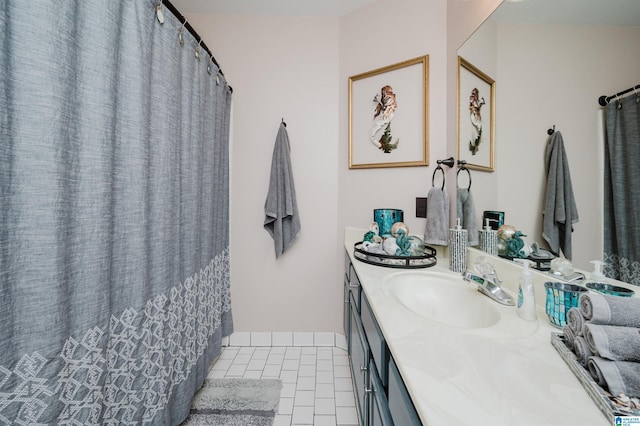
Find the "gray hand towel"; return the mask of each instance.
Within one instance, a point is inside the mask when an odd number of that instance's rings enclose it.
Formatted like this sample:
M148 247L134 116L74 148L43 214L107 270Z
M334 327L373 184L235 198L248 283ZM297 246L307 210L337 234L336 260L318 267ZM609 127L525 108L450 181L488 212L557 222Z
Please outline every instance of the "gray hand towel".
M479 231L478 220L472 194L471 193L470 189L464 188L457 188L457 216L460 220L462 228L468 230L468 246L477 246L479 243Z
M571 329L574 335L579 336L577 335L582 335L583 327L586 320L580 309L576 307L571 307L567 313L567 324Z
M444 189L432 187L427 196L427 218L426 228L424 236L424 243L444 246L448 245L449 215L449 202L447 193Z
M587 320L594 324L614 325L640 328L640 298L632 298L612 296L594 292L588 292L581 295L579 301L581 311Z
M584 326L583 335L593 353L605 359L617 361L633 361L640 362L640 329L631 327L600 325L586 322Z
M587 368L589 358L593 355L588 344L585 339L581 336L575 336L574 341L574 346L573 351L576 356L577 360L583 367Z
M567 346L567 348L573 352L574 350L574 341L576 336L574 332L569 325L565 325L562 329L565 346Z
M614 361L608 360L598 357L590 357L588 364L588 369L592 376L599 385L609 391L612 395L617 396L622 393L629 397L640 397L640 363L625 361Z
M570 173L562 136L559 131L555 131L546 149L546 174L547 178L544 205L543 231L542 235L552 251L559 254L561 250L569 261L572 256L571 238L573 229L573 224L578 222L579 218L572 188Z
M289 153L290 153L289 138L284 123L281 123L276 139L273 153L268 195L265 204L265 217L264 226L274 240L276 259L291 246L298 236L301 228L297 204L291 164Z

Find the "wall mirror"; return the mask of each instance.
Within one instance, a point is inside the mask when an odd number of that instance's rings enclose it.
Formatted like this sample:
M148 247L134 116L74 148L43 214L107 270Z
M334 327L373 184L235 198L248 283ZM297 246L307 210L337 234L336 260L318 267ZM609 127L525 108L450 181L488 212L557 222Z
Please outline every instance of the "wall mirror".
M640 2L633 0L524 0L516 2L507 0L503 2L458 50L458 54L495 80L495 166L493 172L474 171L474 197L479 217L486 210L505 211L505 222L526 234L525 241L546 247L542 235L542 212L546 175L544 161L545 149L549 139L548 130L554 127L563 135L579 217L572 234L573 264L577 269L592 270L589 261L602 259L603 233L603 137L602 110L597 101L600 96L614 94L640 83L640 56L636 54L640 39Z

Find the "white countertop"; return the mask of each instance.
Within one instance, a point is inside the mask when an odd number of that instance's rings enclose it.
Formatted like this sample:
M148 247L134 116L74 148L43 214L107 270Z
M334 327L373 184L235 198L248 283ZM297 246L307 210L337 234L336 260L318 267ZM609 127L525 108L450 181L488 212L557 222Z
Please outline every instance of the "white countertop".
M544 291L536 287L537 322L526 322L517 316L515 307L502 306L476 291L474 285L465 283L469 290L493 304L500 312L500 322L490 329L459 329L439 324L416 314L403 306L389 291L384 279L393 274L412 272L446 274L460 278L460 274L449 271L447 259L439 258L436 267L409 270L383 267L367 264L353 258L353 245L362 239L365 231L348 227L345 231L345 246L358 276L421 419L424 425L510 425L563 425L600 426L611 425L614 421L604 416L551 344L550 333L560 331L549 323L544 310ZM497 265L495 265L508 290L516 297L512 289L517 287L517 282L507 284Z

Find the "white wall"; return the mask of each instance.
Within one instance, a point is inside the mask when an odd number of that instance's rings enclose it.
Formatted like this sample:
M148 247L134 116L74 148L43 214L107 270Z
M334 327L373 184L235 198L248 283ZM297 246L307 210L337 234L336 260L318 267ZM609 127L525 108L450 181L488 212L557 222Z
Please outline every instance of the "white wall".
M436 160L446 158L446 99L445 82L447 77L446 66L446 0L379 0L340 19L340 108L339 169L338 240L342 242L344 226L350 226L366 228L373 220L373 208L398 208L404 210L404 220L413 234L424 235L426 220L415 216L415 197L426 197L431 185L431 178ZM348 170L348 77L420 56L429 54L429 113L428 122L430 146L429 155L431 162L430 167L413 167Z
M337 223L338 161L338 52L338 18L207 15L193 14L188 19L214 53L233 89L233 131L231 191L231 294L235 331L339 331L342 318L342 263L338 263L336 233ZM264 204L267 193L273 147L281 118L286 121L291 147L291 157L302 227L300 235L294 246L276 261L272 239L264 228Z
M498 24L498 63L496 116L499 121L497 136L499 143L497 150L497 209L506 211L506 222L512 224L529 236L526 240L543 242L541 235L544 186L544 152L548 138L547 129L554 125L563 134L580 221L574 226L573 241L573 262L577 268L592 270L589 260L602 259L602 232L601 228L602 194L600 190L602 179L601 145L598 138L598 98L602 95L610 95L637 84L640 73L640 58L637 53L640 42L640 27L613 27Z
M235 331L342 331L343 230L345 226L367 227L372 220L372 209L379 207L393 207L405 210L405 220L413 234L424 234L425 219L415 219L415 197L427 195L436 161L456 154L447 113L450 101L447 92L455 81L455 68L449 69L448 64L459 44L450 39L465 39L501 0L464 1L458 0L378 0L342 18L243 16L208 14L189 14L187 18L214 53L234 91L231 205L231 285ZM429 74L429 167L348 170L347 82L349 76L426 54L430 55ZM263 209L274 140L281 116L286 119L291 140L291 153L303 231L293 248L276 261L271 238L263 228ZM448 22L447 7L454 1L459 18ZM448 173L448 186L455 188L455 168Z

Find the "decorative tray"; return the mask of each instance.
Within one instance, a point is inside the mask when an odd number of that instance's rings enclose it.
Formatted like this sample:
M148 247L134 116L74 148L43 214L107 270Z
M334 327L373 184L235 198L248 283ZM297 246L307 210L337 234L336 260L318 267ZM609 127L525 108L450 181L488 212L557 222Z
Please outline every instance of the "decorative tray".
M366 252L362 247L362 241L354 244L354 257L362 262L378 266L394 268L412 269L419 268L425 268L434 266L437 262L435 249L429 246L425 246L425 254L418 256L398 256Z
M551 343L568 366L580 382L586 391L598 407L608 420L612 420L616 416L628 416L632 413L622 411L610 398L608 393L594 381L592 375L578 362L574 353L568 348L564 342L564 337L562 334L551 332Z

